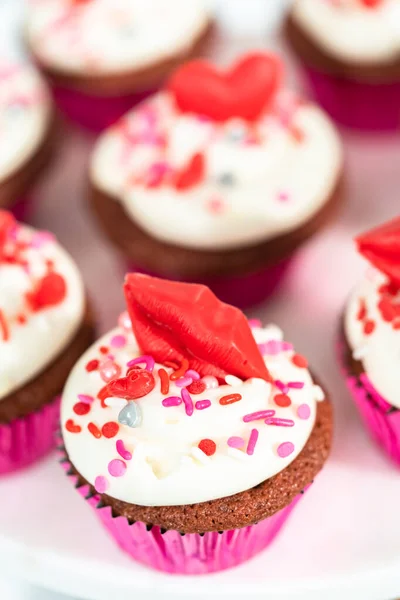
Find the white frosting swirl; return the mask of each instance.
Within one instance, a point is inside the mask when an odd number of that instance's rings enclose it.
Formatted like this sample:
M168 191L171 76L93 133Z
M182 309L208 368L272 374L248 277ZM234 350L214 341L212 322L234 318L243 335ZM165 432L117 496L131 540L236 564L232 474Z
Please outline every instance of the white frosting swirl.
M73 370L64 390L61 413L63 438L69 458L81 475L99 491L126 502L149 506L190 504L228 496L248 489L273 476L287 467L304 447L314 426L316 411L316 401L324 399L322 389L315 385L308 370L295 365L292 361L294 354L290 344L280 347L282 332L272 325L264 329L257 327L253 328L254 337L265 354L265 361L278 386L293 383L286 391L290 398L288 407L279 407L274 399L281 389L257 378L244 382L232 376L227 378L228 383L191 396L194 404L202 400L210 400L210 406L202 410L195 407L192 416L187 416L184 405L165 407L161 402L167 397L181 395L181 388L171 381L168 395L161 395L158 369L162 366L156 364L154 369L155 387L152 392L134 402L142 414L141 426L132 428L125 424L117 424L119 413L126 401L115 398L107 399L103 408L96 395L105 384L100 373L110 371L108 352L125 375L127 362L141 354L131 332L118 328L107 334L84 354ZM273 418L289 420L293 426L267 425L262 418L244 423L243 416L265 410L275 411ZM215 453L209 456L198 447L203 439L211 439L216 445ZM228 405L221 405L219 401L224 395L238 393L243 399ZM253 454L249 453L249 442L254 428L259 432ZM94 360L100 360L100 369L88 371L85 366ZM85 413L73 407L80 401L89 402ZM106 423L119 430L106 434L103 427ZM122 442L126 456L119 454ZM165 368L170 375L172 369Z
M273 109L251 125L240 119L232 119L222 124L210 121L193 114L182 114L176 108L174 100L168 92L162 92L132 111L118 124L101 135L94 152L91 164L91 178L96 186L122 203L128 215L146 231L160 240L187 247L202 249L226 249L256 243L295 229L310 219L328 200L339 178L342 166L342 147L336 130L324 113L314 105L302 104L288 92L280 92ZM185 167L196 153L202 153L205 161L205 175L199 183L189 189L177 190L168 180ZM165 183L157 185L152 184L160 172L165 174Z
M319 45L327 52L339 60L350 63L369 64L390 61L397 58L400 51L400 0L384 0L375 7L371 8L366 7L360 0L296 0L292 9L293 17L300 27Z
M0 58L0 184L22 166L35 152L43 140L49 126L50 108L50 101L47 88L36 72L30 67L17 64Z
M368 276L356 288L352 294L346 308L344 325L346 338L353 352L353 357L362 362L365 371L372 384L381 396L390 404L400 409L400 370L398 366L400 354L400 292L396 295L388 295L383 287L387 282L387 278L375 270L369 272ZM382 300L386 300L386 308L382 304ZM373 325L365 327L367 322L373 323ZM385 320L382 310L387 315Z
M84 288L78 269L70 257L54 240L49 234L44 234L25 227L19 227L16 234L19 243L28 244L19 256L24 264L0 261L0 313L5 331L0 326L0 400L40 373L68 344L76 333L83 317L85 302ZM35 288L35 284L49 272L49 261L53 262L52 271L62 276L66 285L66 293L64 299L55 305L36 311L32 311L26 296Z
M127 70L137 70L152 66L164 60L187 52L198 37L205 31L210 19L204 0L111 0L90 0L86 2L75 3L70 0L36 0L31 2L27 17L27 36L35 54L43 64L69 73L97 75Z

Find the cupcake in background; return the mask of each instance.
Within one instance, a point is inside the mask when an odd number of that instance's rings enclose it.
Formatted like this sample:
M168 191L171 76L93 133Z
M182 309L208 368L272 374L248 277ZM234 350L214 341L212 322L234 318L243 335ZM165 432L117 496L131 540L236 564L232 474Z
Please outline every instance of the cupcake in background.
M245 56L227 72L221 72L205 61L194 61L183 66L172 76L163 90L131 111L114 126L101 135L95 147L90 166L91 204L107 236L128 260L132 269L172 279L206 284L224 301L244 307L259 303L272 292L284 273L295 250L324 224L339 201L342 178L342 147L334 126L318 107L304 102L283 87L283 67L279 58L274 54L254 53Z
M7 473L28 465L41 457L53 447L59 418L59 396L72 366L93 340L94 329L91 315L87 305L82 281L77 268L70 257L57 243L51 234L37 231L17 223L11 213L0 210L0 475ZM82 411L86 407L83 400Z
M355 288L345 308L342 337L340 344L340 354L348 385L361 416L372 436L393 461L400 465L400 371L399 367L400 345L400 217L357 238L356 242L360 253L365 257L374 268L369 270L365 278Z
M122 315L118 326L98 341L79 361L71 373L62 397L61 426L65 449L62 462L72 482L122 549L139 562L169 573L202 574L233 567L252 557L270 544L307 488L325 463L331 446L332 416L330 403L308 369L307 360L296 352L276 326L247 321L239 309L222 303L205 286L166 281L139 274L131 274L126 277L125 294L129 314ZM80 409L80 398L89 398L86 412Z
M52 103L47 87L38 74L32 67L2 58L0 60L0 209L12 209L18 218L24 217L29 209L28 193L50 163L54 147L55 135L55 124Z
M137 102L158 88L173 69L182 61L201 52L209 40L211 28L211 17L206 0L100 0L31 0L26 19L25 36L31 54L52 85L56 102L64 113L74 121L92 130L100 130L114 122Z
M389 131L400 127L400 5L398 0L295 0L286 23L286 37L303 65L310 86L317 100L337 122L345 126L362 130Z

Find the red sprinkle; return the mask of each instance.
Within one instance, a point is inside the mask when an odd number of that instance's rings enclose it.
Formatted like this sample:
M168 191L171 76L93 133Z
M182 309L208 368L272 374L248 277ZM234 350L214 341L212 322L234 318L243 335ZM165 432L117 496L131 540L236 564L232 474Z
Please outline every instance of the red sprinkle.
M115 437L119 430L119 426L118 423L114 422L108 422L103 425L102 430L101 430L103 435L107 438L111 438Z
M0 333L3 340L3 341L7 341L9 338L9 330L7 322L3 312L0 309Z
M99 365L99 360L95 359L93 359L87 363L86 367L85 367L88 372L91 372L97 370Z
M182 363L178 369L173 372L170 376L170 379L173 381L177 380L185 374L189 367L189 363L188 360L184 358L182 361Z
M17 322L22 325L24 325L26 323L27 319L27 317L23 314L19 314L17 317Z
M292 358L292 363L299 368L306 368L308 367L308 363L307 359L303 356L299 354L294 354L294 356Z
M400 321L395 321L392 326L394 328L392 329L399 330L400 328Z
M100 353L105 354L107 354L109 352L109 348L105 346L101 346L99 349Z
M390 322L394 320L396 316L396 309L392 304L387 298L383 298L378 304L378 308L381 313L382 317L386 322Z
M90 410L90 405L86 403L81 402L77 402L73 407L73 411L76 412L74 413L80 416L88 414Z
M237 394L232 394L226 395L220 398L219 403L222 405L228 405L236 402L241 400L242 398L241 394L235 393Z
M366 305L365 300L361 299L360 302L359 310L357 315L357 319L362 322L365 318L367 314L367 309Z
M204 452L207 456L212 456L216 451L216 445L214 441L209 439L202 439L198 445L199 449Z
M375 322L371 320L367 320L364 324L364 331L365 335L368 335L372 334L375 329Z
M274 401L277 406L283 407L287 407L291 405L291 400L289 396L287 394L279 393L274 396Z
M75 433L80 433L82 429L80 426L74 423L73 419L66 420L65 427L68 432Z
M167 372L162 368L158 370L158 374L160 378L161 386L161 393L166 396L169 392L169 378Z
M195 380L188 386L187 387L188 391L192 394L195 395L203 393L206 389L206 386L204 382L200 380Z
M90 422L87 427L89 431L94 437L98 439L101 438L101 432L97 426L92 422Z

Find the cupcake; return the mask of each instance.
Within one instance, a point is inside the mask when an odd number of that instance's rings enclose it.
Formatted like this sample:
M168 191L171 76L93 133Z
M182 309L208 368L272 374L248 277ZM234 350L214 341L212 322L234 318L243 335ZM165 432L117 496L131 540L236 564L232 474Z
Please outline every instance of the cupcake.
M99 130L113 123L135 103L157 89L170 72L183 60L200 52L206 47L211 29L211 15L204 0L75 0L36 0L31 2L26 19L25 36L29 49L39 66L52 84L56 101L64 113L74 121L92 130Z
M40 458L53 447L55 431L59 420L59 396L72 366L93 340L94 329L91 315L86 302L83 284L77 268L67 253L59 246L51 235L18 224L10 212L0 211L0 474L4 474L25 466Z
M33 185L48 165L52 156L55 134L55 124L51 101L47 87L36 72L31 67L13 62L5 59L0 59L0 127L1 131L0 142L0 209L9 208L13 210L19 218L24 216L29 203L27 195Z
M359 251L374 268L369 270L363 281L356 287L349 300L345 309L342 335L340 345L340 354L348 385L358 409L365 424L372 436L391 459L400 465L400 399L399 395L400 377L398 366L398 357L400 353L400 217L361 236L356 239Z
M286 37L303 65L308 82L316 98L337 122L348 127L364 130L394 130L400 126L400 31L399 27L400 11L398 0L295 0L286 23Z
M90 196L93 209L106 234L128 260L131 269L176 280L203 283L209 287L224 301L244 307L260 302L274 290L295 250L324 224L339 201L342 176L342 148L335 128L320 109L302 101L282 87L282 64L278 57L272 54L257 53L247 55L228 71L223 73L207 62L195 61L179 68L163 90L127 114L114 126L101 135L95 147L90 166Z
M269 545L304 492L325 463L331 444L332 417L330 403L308 369L307 360L282 339L282 332L273 324L263 328L259 322L248 322L240 310L222 303L206 286L166 281L139 274L131 274L126 277L125 291L128 313L121 315L118 326L101 339L84 354L72 371L62 396L61 425L64 447L63 464L73 482L117 543L133 558L153 568L173 573L197 574L223 570L245 561Z

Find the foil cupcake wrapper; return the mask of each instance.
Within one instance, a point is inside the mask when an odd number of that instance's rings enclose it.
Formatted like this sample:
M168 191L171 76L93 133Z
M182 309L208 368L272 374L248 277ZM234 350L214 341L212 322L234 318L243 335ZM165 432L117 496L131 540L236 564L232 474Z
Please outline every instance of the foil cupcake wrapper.
M0 424L0 476L28 466L41 458L49 452L56 445L56 436L59 420L60 397L58 396L50 403L45 405L39 410L24 417L18 418L7 424Z
M296 496L289 505L274 515L254 525L238 529L220 532L207 532L203 534L185 534L172 530L164 530L157 526L150 526L140 522L130 523L126 518L113 515L110 506L104 506L99 494L92 493L89 485L79 486L77 477L73 472L64 450L60 448L62 457L61 462L63 468L80 494L92 508L103 525L117 544L133 559L149 567L168 573L194 575L212 573L234 567L248 560L269 546L280 531L303 494Z

